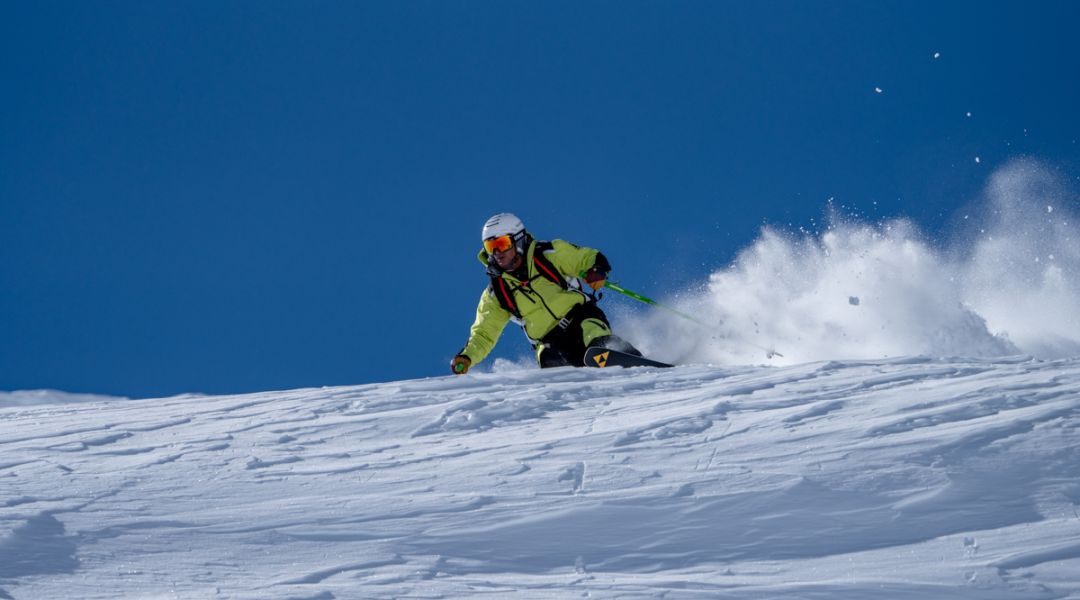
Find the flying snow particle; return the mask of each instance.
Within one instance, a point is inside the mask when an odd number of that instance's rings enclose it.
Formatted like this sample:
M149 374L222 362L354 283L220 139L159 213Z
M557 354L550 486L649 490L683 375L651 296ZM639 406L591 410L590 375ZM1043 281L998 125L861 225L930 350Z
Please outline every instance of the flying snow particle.
M940 52L935 52L933 56L934 59L939 59L941 55Z
M1047 208L1047 213L1052 213L1053 211L1053 206L1049 205L1045 208Z
M849 296L848 303L853 306L858 306L860 305L860 301L859 297L855 296Z
M968 111L967 113L966 111L966 117L970 118L971 116L972 118L972 112Z
M883 93L883 89L879 87L875 87L874 90L875 92L879 94Z
M975 161L978 165L978 163L981 163L981 158L978 156L975 157Z

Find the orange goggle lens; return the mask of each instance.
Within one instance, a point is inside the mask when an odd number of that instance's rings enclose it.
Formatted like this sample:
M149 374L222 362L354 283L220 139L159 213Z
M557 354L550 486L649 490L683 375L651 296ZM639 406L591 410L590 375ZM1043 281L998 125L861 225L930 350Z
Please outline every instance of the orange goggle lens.
M485 240L483 242L485 250L489 253L500 252L504 252L510 249L513 245L513 241L510 235L504 235Z

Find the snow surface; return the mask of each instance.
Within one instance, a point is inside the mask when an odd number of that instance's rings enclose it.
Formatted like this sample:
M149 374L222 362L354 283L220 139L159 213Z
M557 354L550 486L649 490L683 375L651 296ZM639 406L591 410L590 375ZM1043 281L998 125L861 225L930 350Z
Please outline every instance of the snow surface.
M0 407L0 598L213 598L276 599L387 598L586 598L1039 599L1080 597L1080 360L908 358L817 362L780 367L691 365L668 369L532 369L357 386L228 396L99 401Z
M103 395L69 393L56 390L21 390L10 392L0 391L0 407L7 406L25 406L49 404L59 404L83 402L97 402L116 399L127 399L123 398Z

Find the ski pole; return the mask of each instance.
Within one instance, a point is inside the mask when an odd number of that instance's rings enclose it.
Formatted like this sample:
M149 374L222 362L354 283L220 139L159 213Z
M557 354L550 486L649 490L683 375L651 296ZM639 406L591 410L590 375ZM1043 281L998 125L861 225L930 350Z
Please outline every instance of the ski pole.
M666 310L698 324L705 326L709 325L689 315L660 303L639 293L628 290L619 285L609 281L605 281L604 287L649 305Z
M704 322L694 317L673 308L660 303L639 293L632 291L612 282L605 280L604 287L649 305L669 311L681 317L708 328L715 329L713 325ZM750 342L746 342L766 352L766 356L770 359L776 356L783 357L783 355L774 349L766 348ZM585 273L580 275L584 279Z

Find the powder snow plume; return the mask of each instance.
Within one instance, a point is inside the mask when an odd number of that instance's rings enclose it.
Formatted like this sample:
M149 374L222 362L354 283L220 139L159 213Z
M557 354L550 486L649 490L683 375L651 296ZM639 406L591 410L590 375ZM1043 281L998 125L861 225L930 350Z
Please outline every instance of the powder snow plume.
M1032 160L1018 160L998 170L991 178L979 207L963 217L964 235L947 246L930 242L908 219L872 224L834 215L828 229L817 237L768 228L726 268L714 272L700 290L682 293L666 303L712 326L704 326L660 310L628 326L626 335L653 356L676 362L793 364L830 359L872 359L908 355L987 357L1023 354L1048 359L1080 355L1080 222L1074 218L1077 200L1054 173ZM767 361L768 349L783 353Z

